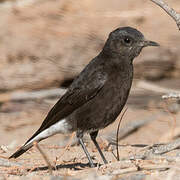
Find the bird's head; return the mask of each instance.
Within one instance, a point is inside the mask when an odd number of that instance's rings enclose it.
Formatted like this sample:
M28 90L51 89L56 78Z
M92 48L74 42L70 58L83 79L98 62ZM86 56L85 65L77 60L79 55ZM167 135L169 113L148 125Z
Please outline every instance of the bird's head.
M106 52L111 53L115 55L119 55L122 57L128 57L131 59L139 55L142 49L143 48L149 46L159 46L159 44L153 41L150 41L145 39L143 34L137 30L133 28L129 27L123 27L115 30L110 33L108 39L105 44L104 49Z

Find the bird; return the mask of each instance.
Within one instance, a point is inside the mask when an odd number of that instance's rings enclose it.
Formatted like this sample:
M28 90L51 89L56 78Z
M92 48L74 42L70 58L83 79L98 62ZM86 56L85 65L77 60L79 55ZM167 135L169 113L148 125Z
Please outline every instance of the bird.
M98 151L104 163L107 164L108 162L101 150L96 138L98 134L99 130L103 129L115 121L125 105L131 88L133 77L133 59L138 56L143 48L149 46L159 46L158 42L147 40L141 32L134 28L130 27L119 27L110 33L102 49L98 55L89 62L89 63L75 79L69 87L67 91L56 103L49 112L39 128L26 143L8 158L17 158L31 148L35 142L37 143L49 137L59 133L62 134L66 134L76 132L76 136L89 162L90 167L96 167L83 141L83 136L86 132L90 137Z

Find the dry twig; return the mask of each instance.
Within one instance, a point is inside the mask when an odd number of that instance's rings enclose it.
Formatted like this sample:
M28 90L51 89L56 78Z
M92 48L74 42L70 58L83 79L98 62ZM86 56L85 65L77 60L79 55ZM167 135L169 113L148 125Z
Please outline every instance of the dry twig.
M119 150L118 146L119 138L119 131L121 122L128 108L126 108L123 113L118 124L117 132L116 137L116 142L117 156L117 157L118 162L120 160L119 155Z
M161 170L166 170L170 169L170 166L168 165L143 165L138 168L136 167L131 167L123 169L115 170L117 171L112 172L113 175L117 175L131 173L136 172L140 170L148 170L146 171L155 170L159 170L163 171Z
M180 138L177 139L169 143L163 145L155 146L152 148L152 153L155 154L163 154L171 151L176 149L180 147Z
M151 146L145 147L146 148L142 151L145 151L143 154L141 150L140 153L141 154L134 156L136 157L131 157L131 159L144 159L142 160L155 158L157 157L158 159L158 155L161 155L166 153L174 150L180 148L180 138L177 139L169 143L163 144L155 144ZM163 157L161 156L161 158L163 158L168 159L167 158L163 156Z
M163 9L164 9L165 12L170 16L171 16L176 23L180 31L180 14L176 12L173 8L169 7L169 5L162 0L150 0L153 2Z
M38 150L47 164L47 167L48 165L50 175L52 175L52 169L53 169L48 158L45 153L44 153L40 147L37 142L34 142L34 145Z

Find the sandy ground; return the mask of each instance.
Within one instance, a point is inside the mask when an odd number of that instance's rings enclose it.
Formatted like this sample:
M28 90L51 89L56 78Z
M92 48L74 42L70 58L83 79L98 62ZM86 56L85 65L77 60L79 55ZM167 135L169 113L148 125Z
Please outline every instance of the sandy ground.
M158 50L150 49L144 50L135 64L139 67L137 64L145 59L155 59L159 60L173 57L172 61L177 63L176 71L171 72L171 79L162 78L160 81L152 82L155 84L167 88L180 89L179 72L179 52L178 48L180 42L179 33L175 23L161 9L150 2L145 0L140 0L136 2L131 0L122 1L116 0L110 1L106 0L77 2L69 1L66 3L57 0L53 2L47 0L43 1L38 1L27 6L12 6L12 8L2 6L0 27L1 26L0 39L3 43L0 44L1 57L0 74L1 92L6 92L25 89L41 89L54 87L58 87L62 80L78 73L89 60L98 53L109 32L115 28L121 26L131 26L135 27L144 33L148 38L161 43L160 54ZM75 139L70 140L71 135L56 135L40 143L40 147L45 153L54 169L51 176L47 165L39 151L34 147L15 161L6 159L10 155L28 139L40 125L46 115L57 99L39 99L32 101L13 102L9 101L1 103L0 110L0 179L95 179L116 180L114 179L145 180L157 180L162 179L173 180L180 179L180 152L178 148L175 148L166 153L149 155L145 159L139 158L149 150L153 144L159 144L177 141L180 136L180 115L178 102L174 101L168 102L161 99L162 94L136 87L136 82L144 78L145 74L154 70L155 65L149 64L152 69L141 69L133 86L127 105L128 109L124 117L120 127L120 134L132 126L132 131L129 131L124 137L119 140L119 146L120 162L116 158L116 146L108 144L115 141L117 128L120 116L115 123L100 132L98 137L98 141L109 163L104 165L97 151L87 135L85 139L87 147L97 166L96 168L89 168L87 159L80 146L78 146ZM176 10L180 11L180 2L175 0L170 3ZM48 62L49 58L54 58L56 63ZM142 124L135 128L136 124L142 122ZM64 147L69 144L73 144L67 148ZM61 68L66 65L66 70ZM167 55L170 51L171 56Z

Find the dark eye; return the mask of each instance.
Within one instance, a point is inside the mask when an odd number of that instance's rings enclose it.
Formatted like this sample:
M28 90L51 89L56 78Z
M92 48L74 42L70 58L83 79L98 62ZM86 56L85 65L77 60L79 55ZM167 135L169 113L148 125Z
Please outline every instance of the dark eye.
M126 44L130 44L131 42L131 41L127 36L125 39L124 37L124 41Z

